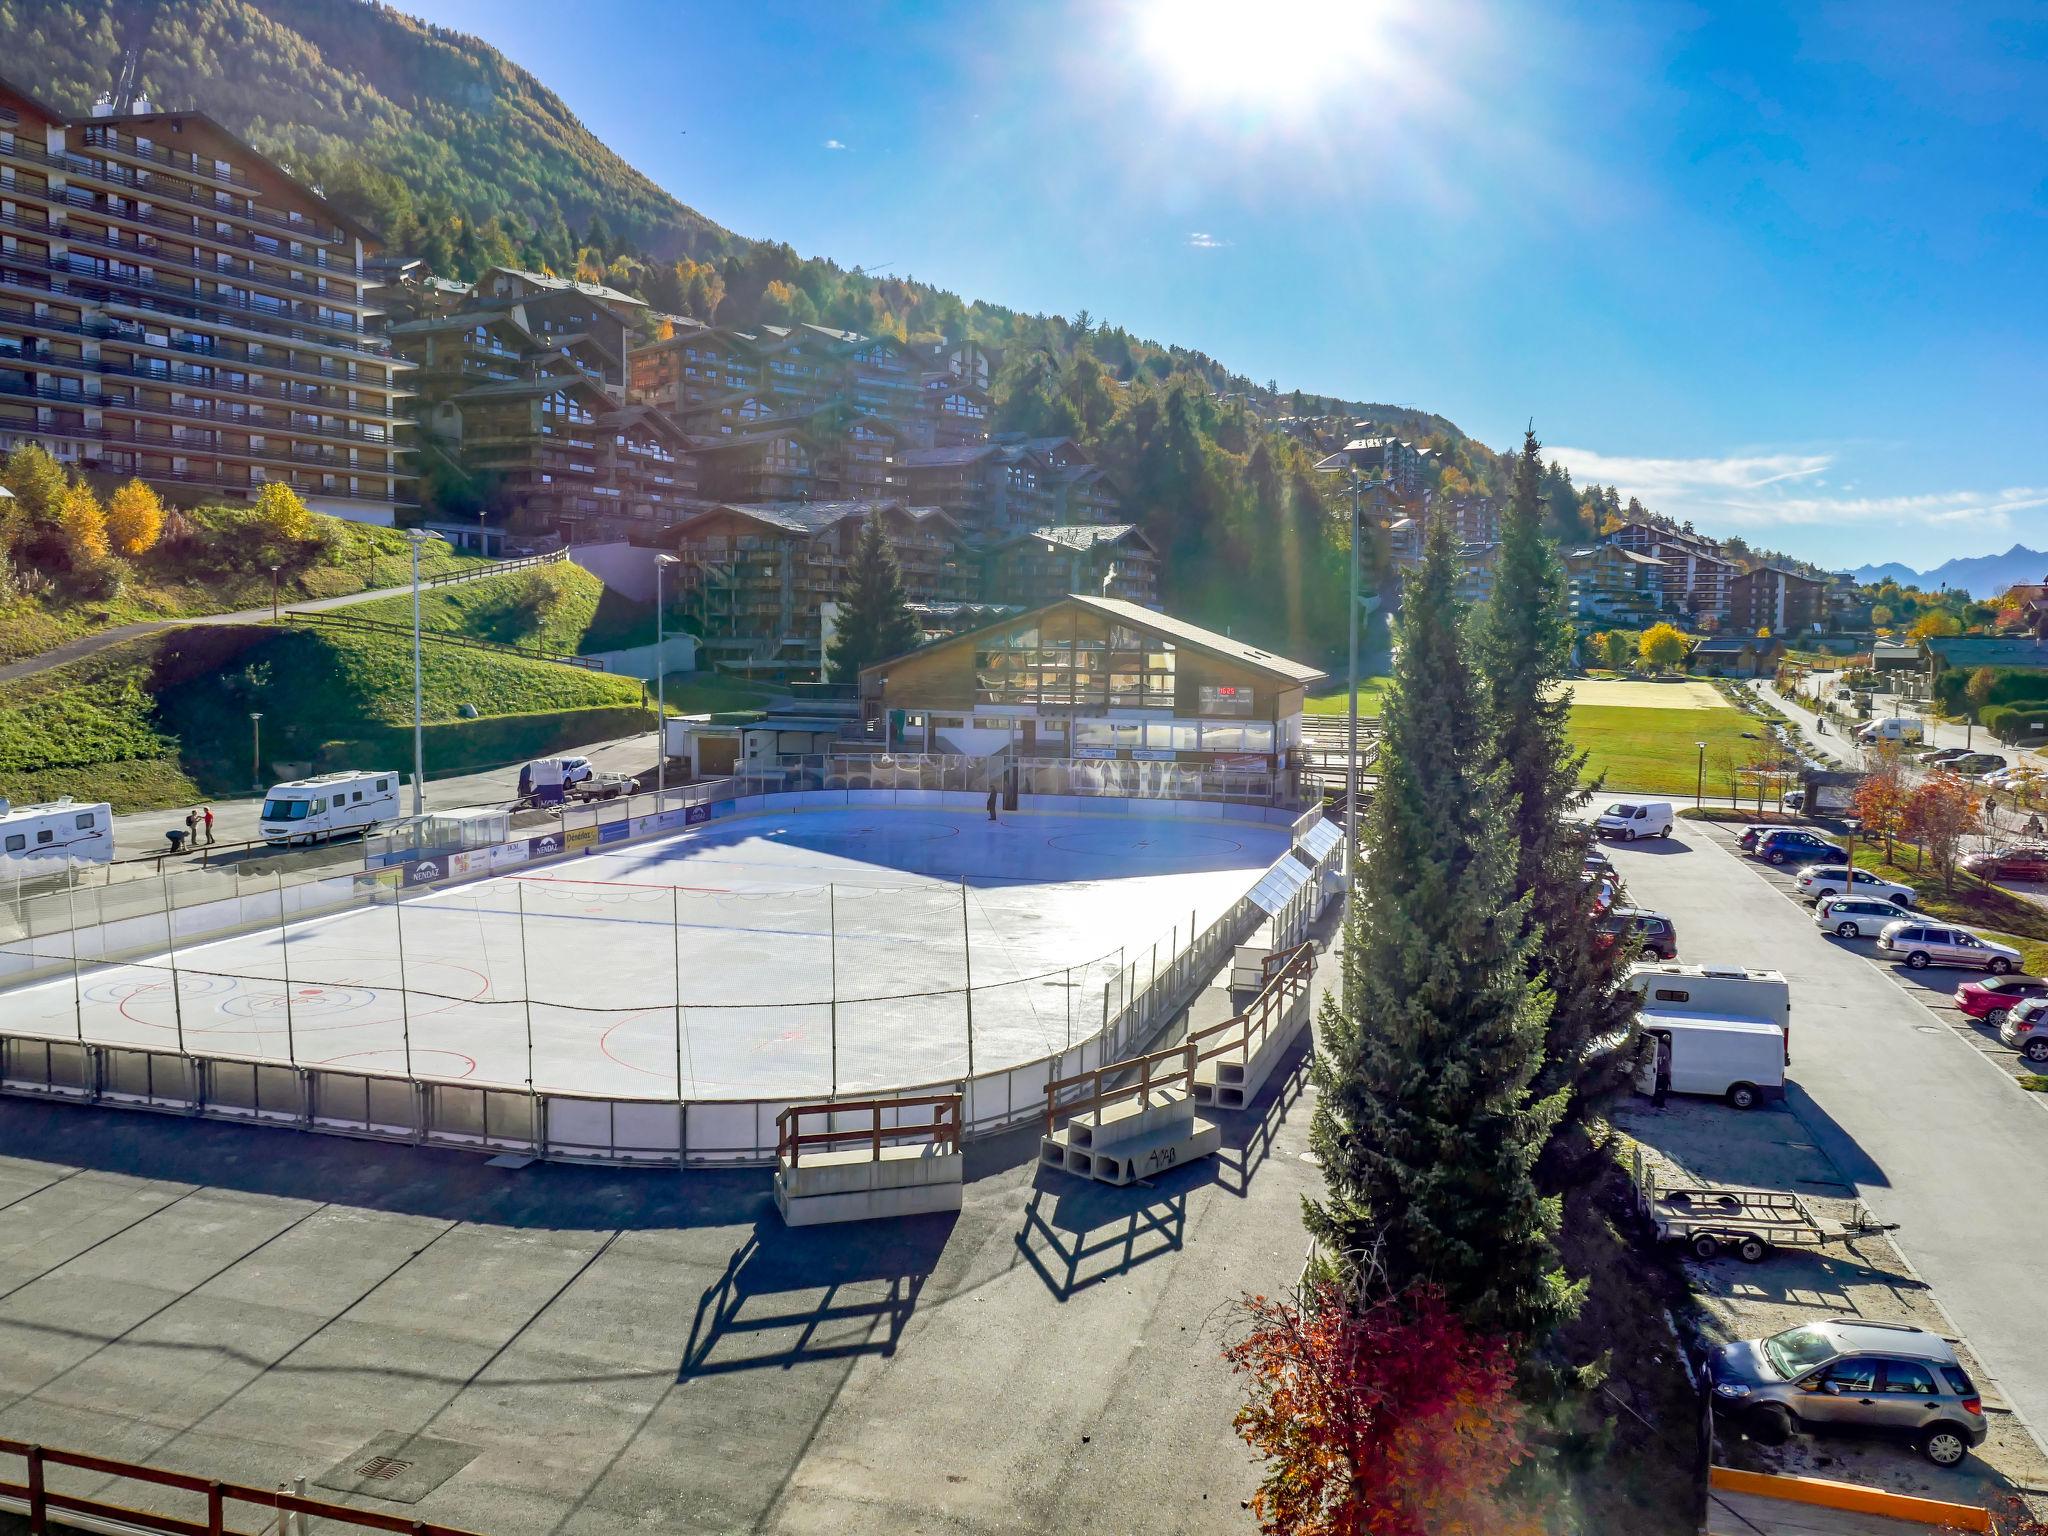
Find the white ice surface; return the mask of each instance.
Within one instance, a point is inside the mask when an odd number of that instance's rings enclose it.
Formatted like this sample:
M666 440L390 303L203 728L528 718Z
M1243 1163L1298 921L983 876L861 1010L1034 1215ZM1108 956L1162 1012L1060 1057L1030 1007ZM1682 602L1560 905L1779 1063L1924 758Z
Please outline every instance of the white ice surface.
M1289 847L1281 827L1114 816L1016 814L992 825L978 812L849 808L746 816L612 851L206 944L184 945L171 957L83 968L0 996L5 1031L222 1056L376 1071L547 1090L654 1099L841 1094L953 1079L969 1068L965 962L972 961L974 1070L1036 1059L1092 1032L1130 984L1224 912Z

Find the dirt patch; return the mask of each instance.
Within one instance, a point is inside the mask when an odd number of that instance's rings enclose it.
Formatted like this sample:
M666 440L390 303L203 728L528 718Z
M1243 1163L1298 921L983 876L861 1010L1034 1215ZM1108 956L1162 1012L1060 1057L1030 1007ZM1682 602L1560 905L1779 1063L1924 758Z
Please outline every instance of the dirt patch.
M1564 684L1575 704L1613 707L1704 710L1730 708L1728 701L1711 683L1689 679L1661 681L1609 679L1573 679Z

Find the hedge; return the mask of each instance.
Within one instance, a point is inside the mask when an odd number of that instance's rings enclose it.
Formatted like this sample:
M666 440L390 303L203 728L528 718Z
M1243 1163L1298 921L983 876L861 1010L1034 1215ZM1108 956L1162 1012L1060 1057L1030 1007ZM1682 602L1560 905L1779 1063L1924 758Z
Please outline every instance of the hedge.
M1987 705L1980 713L1980 724L1997 739L2008 744L2031 742L2038 743L2048 736L2048 709L2022 709L2010 705Z
M1988 702L1993 705L2021 705L2036 704L2048 710L2048 671L2029 669L1994 669L1994 679ZM1961 713L1967 705L1965 690L1975 668L1955 667L1942 672L1936 682L1937 697L1944 713Z
M603 706L432 723L423 726L424 761L429 776L505 766L592 742L648 732L650 761L654 755L654 711L631 706ZM347 768L391 768L409 772L414 750L410 725L375 726L348 739L322 743L316 760L319 772Z

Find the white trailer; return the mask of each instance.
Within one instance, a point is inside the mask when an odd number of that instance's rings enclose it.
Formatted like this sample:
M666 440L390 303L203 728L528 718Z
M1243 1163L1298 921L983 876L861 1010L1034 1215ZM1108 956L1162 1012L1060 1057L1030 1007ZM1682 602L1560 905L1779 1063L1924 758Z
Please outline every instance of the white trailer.
M54 873L72 864L107 864L113 859L114 845L111 807L106 803L78 803L65 796L57 801L16 807L0 798L0 871L17 877L46 871Z
M367 833L379 824L399 819L399 775L391 771L345 771L277 784L267 792L260 817L260 836L273 844L314 843L347 832Z

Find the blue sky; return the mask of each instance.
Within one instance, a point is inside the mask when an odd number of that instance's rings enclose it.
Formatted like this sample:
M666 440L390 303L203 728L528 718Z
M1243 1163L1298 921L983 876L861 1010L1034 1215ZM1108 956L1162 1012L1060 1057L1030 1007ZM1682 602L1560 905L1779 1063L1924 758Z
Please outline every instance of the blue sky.
M735 230L1032 311L1094 314L1290 387L1433 409L1499 448L1529 420L1581 478L1611 481L1697 526L1836 565L1899 559L1918 568L2023 542L2048 549L2048 7L1971 5L1524 4L1521 0L1103 0L1037 4L680 4L670 0L583 0L568 27L559 0L408 0L427 19L483 36L555 89L598 135L682 200Z

